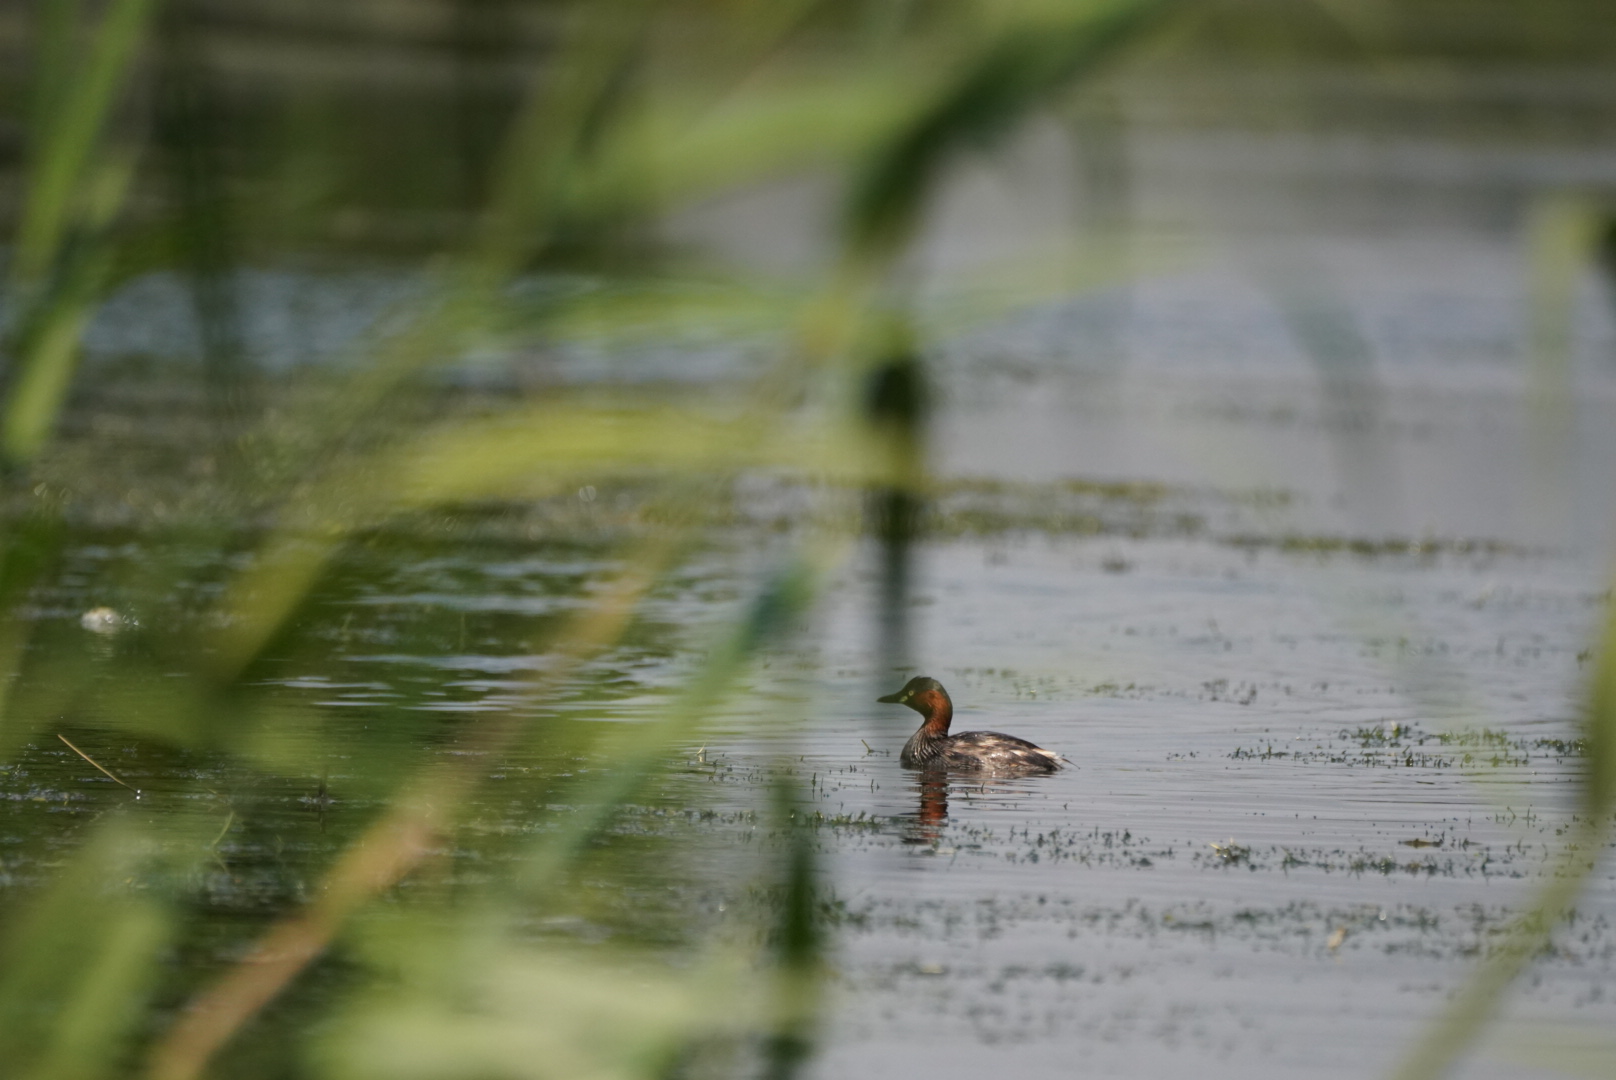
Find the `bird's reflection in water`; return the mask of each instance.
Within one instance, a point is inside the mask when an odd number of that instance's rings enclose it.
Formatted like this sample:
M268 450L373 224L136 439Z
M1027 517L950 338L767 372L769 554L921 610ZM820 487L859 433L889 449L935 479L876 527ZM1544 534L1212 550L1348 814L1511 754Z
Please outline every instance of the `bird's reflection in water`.
M982 809L1015 809L1038 781L1035 777L993 777L970 773L951 773L942 767L913 770L910 775L917 798L917 809L913 814L903 815L902 840L906 844L931 845L938 843L948 819L950 793L963 797L969 805Z
M915 814L910 816L903 831L903 842L913 844L932 844L937 842L948 815L949 775L944 769L923 769L913 773L914 786L918 796L918 808Z

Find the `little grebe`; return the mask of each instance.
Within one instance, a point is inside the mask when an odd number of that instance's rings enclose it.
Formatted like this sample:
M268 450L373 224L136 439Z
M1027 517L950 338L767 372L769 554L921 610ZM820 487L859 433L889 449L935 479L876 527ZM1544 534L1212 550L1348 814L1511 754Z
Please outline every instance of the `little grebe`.
M952 718L952 703L945 689L934 678L914 677L901 691L876 699L880 702L903 704L922 714L924 722L903 748L899 761L907 767L936 767L1006 773L1051 772L1060 768L1060 755L1019 738L994 732L976 731L949 736L948 731Z

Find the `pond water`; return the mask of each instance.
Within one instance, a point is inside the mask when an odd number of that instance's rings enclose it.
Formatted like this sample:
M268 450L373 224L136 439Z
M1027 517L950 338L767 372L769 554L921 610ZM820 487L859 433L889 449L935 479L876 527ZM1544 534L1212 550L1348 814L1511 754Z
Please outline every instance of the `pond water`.
M911 1070L961 1077L1007 1067L1020 1075L1368 1076L1386 1073L1555 866L1581 768L1572 740L1584 662L1606 607L1612 374L1609 314L1592 278L1583 299L1575 402L1558 435L1572 451L1555 467L1534 456L1533 381L1521 362L1526 271L1519 236L1413 230L1252 239L1236 254L1111 295L1116 368L1058 364L1062 342L1082 341L1100 300L981 337L955 354L961 371L939 441L948 468L1047 480L1077 474L1156 480L1180 488L1154 508L1156 525L1093 539L1038 536L929 545L916 600L917 654L962 707L955 727L1008 730L1066 753L1077 767L1046 779L930 792L854 741L880 723L895 747L903 722L862 703L860 592L853 578L827 632L826 669L845 673L845 703L809 721L828 814L910 815L905 827L877 833L843 828L836 881L850 912L841 950L845 1005L822 1068L825 1077ZM1616 877L1607 851L1579 907L1460 1074L1471 1076L1596 1075L1609 1066ZM1300 350L1267 273L1301 253L1356 337L1334 357ZM1333 384L1340 355L1364 365Z
M1585 664L1610 598L1604 572L1616 518L1616 335L1592 274L1578 304L1568 408L1543 422L1525 349L1527 261L1519 228L1331 224L1307 232L1185 243L1168 269L950 336L937 351L933 467L944 482L932 535L916 551L908 667L882 670L876 551L855 545L811 618L624 817L593 900L541 929L587 942L623 936L678 946L721 926L745 890L750 839L782 768L803 780L832 916L832 996L812 1070L817 1076L1370 1076L1389 1068L1554 869L1582 770L1576 717ZM520 507L491 518L410 525L348 554L302 625L309 645L266 664L260 685L325 716L319 783L234 772L207 755L167 752L99 730L94 756L143 793L139 803L52 739L33 740L0 774L4 881L37 882L98 814L206 813L219 822L215 862L189 887L206 932L175 963L210 972L231 961L266 914L307 897L317 870L387 795L348 754L455 754L457 723L486 710L534 710L543 735L494 762L450 872L466 882L491 873L557 812L556 763L590 767L569 729L649 718L788 542L746 522L722 533L657 591L631 637L579 676L576 703L533 705L526 680L552 661L531 644L616 564L609 545L530 530ZM1463 1076L1553 1075L1616 1055L1616 865L1605 851L1572 920L1533 966ZM103 522L76 537L65 568L33 611L58 645L110 670L143 647L81 629L79 614L101 604L137 614L144 627L179 619L214 588L229 558L190 568L174 596L141 596L139 567L169 558L164 538ZM873 701L916 671L940 678L957 702L956 730L1000 729L1064 753L1072 766L1053 776L995 781L917 776L896 764L913 715ZM674 836L685 857L639 866L645 836ZM597 526L626 495L605 487L571 522ZM142 305L125 298L91 336L105 345ZM1310 318L1340 330L1309 354Z

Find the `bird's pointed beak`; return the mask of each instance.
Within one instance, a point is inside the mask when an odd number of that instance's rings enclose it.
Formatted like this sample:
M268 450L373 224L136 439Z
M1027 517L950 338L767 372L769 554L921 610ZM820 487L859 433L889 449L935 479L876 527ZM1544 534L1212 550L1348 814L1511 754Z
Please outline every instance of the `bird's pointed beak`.
M891 694L880 697L876 700L881 703L904 703L906 699L905 693L901 690Z

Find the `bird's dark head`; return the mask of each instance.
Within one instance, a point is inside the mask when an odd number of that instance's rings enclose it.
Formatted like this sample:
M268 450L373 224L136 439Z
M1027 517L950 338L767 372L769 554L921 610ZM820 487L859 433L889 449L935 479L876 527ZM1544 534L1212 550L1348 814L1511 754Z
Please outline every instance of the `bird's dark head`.
M930 719L941 714L951 715L952 709L951 700L942 685L934 678L918 676L911 680L898 692L878 698L878 702L904 704Z

